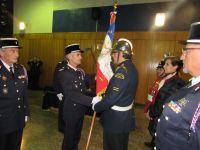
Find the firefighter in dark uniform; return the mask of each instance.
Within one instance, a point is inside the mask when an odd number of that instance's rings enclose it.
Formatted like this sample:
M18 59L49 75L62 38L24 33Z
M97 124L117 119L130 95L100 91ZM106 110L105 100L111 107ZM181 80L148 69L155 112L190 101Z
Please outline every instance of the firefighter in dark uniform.
M41 67L43 63L39 58L35 57L33 58L26 63L30 66L30 70L28 71L29 79L29 88L35 90L39 89L39 80L41 73L40 67Z
M57 96L59 100L59 105L58 120L58 130L63 133L64 133L65 123L63 119L63 114L62 116L63 112L64 101L63 92L61 86L59 83L58 74L59 71L65 69L63 68L67 67L67 62L66 58L61 62L60 62L56 65L53 77L53 87Z
M65 122L65 127L63 145L63 150L78 150L78 144L80 140L81 136L81 132L85 113L86 109L87 111L87 106L90 107L92 103L96 103L96 102L100 101L101 97L97 96L93 98L85 95L85 90L86 90L84 81L85 75L84 71L77 66L81 64L82 55L81 57L82 52L80 48L79 44L72 44L65 47L65 51L66 57L68 61L67 67L64 68L59 70L58 75L59 83L63 92L64 99L63 118Z
M135 128L135 117L133 109L132 109L136 92L138 80L138 74L136 69L131 59L132 57L132 43L128 40L123 38L118 40L118 41L114 46L112 52L112 56L114 63L118 66L113 76L109 82L107 89L103 98L99 103L93 104L94 111L98 112L102 112L100 120L102 124L103 128L103 150L127 150L128 144L129 132Z
M22 65L16 64L19 56L19 46L17 38L1 38L0 41L0 150L20 150L20 148L22 137L23 129L27 120L29 113L28 101L27 94L27 77L24 69Z
M172 96L168 99L168 103L164 104L164 109L160 118L159 117L156 133L156 147L153 149L160 150L200 150L200 58L200 21L192 24L190 29L189 36L188 40L180 42L187 46L183 50L181 57L183 61L184 65L184 71L189 73L192 77L189 84L185 87L179 90L178 93Z

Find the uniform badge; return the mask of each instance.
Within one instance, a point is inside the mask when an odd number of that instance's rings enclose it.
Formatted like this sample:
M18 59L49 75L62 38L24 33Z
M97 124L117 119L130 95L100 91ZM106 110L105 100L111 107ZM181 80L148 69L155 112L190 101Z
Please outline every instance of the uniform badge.
M123 80L125 78L123 74L121 73L117 73L115 76L115 77Z
M119 88L117 87L113 87L113 91L119 91Z
M18 76L18 79L25 79L26 76L25 75L22 75Z
M174 112L178 114L180 111L181 113L181 107L173 101L172 100L169 104L168 102L168 105Z
M8 89L6 88L4 88L2 89L4 94L7 94L8 93Z
M185 107L188 102L189 101L184 98L180 99L176 102L181 106L184 106Z
M6 81L7 79L7 77L3 75L2 78L3 81Z

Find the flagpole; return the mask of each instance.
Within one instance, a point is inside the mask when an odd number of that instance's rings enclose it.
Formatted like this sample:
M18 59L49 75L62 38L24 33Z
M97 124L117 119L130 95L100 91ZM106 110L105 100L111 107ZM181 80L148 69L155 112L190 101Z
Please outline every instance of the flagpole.
M89 146L92 132L94 124L96 117L96 112L94 112L93 115L91 124L89 133L87 141L86 148L85 150L89 150ZM114 2L113 11L116 12L117 8L118 1L116 0ZM99 95L98 93L97 95Z

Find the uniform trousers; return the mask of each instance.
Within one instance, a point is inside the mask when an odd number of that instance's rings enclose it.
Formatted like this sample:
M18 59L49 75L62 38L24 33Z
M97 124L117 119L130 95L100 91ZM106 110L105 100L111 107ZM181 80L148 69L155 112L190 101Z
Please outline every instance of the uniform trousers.
M22 128L21 130L19 130L6 134L1 134L0 132L0 150L20 150L21 143L23 130Z
M106 150L127 150L128 146L129 132L127 133L111 133L104 130L103 133L103 149Z
M78 145L81 137L81 133L83 125L84 116L76 120L72 119L71 121L70 119L65 122L64 141L63 139L63 141L62 150L78 150Z
M59 132L64 133L65 127L65 123L63 119L63 112L64 100L60 101L59 102L59 107L58 120L58 128Z

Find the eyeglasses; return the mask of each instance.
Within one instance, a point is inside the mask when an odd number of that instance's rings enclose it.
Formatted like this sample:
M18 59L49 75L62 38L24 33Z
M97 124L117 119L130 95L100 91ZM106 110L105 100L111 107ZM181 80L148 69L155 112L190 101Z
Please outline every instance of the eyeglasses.
M200 48L183 48L182 51L185 52L189 51L190 50L200 50Z

